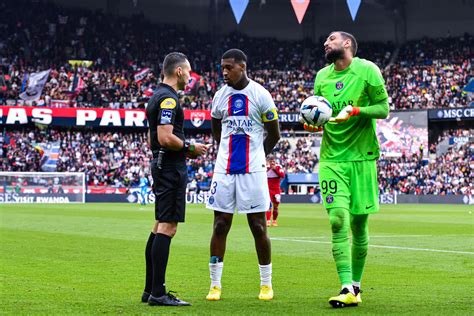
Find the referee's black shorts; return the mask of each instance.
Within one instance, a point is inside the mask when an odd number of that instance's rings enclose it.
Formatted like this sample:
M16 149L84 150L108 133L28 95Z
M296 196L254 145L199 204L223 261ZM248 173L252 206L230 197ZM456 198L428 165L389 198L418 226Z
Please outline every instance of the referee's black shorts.
M153 189L155 196L155 219L161 222L185 222L185 197L187 181L187 172L186 165L164 165L161 170L157 168L154 159L151 164L151 168L153 180Z

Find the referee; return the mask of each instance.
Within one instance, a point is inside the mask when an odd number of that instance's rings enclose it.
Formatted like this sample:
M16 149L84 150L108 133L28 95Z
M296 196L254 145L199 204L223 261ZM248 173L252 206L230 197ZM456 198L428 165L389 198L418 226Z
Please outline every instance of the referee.
M177 91L184 89L190 78L191 67L186 55L175 51L166 56L163 63L163 69L164 79L149 102L146 111L149 124L149 141L153 155L151 170L154 184L153 189L156 197L155 204L155 217L156 221L147 242L145 254L146 260L146 282L142 300L150 305L181 306L190 306L188 302L183 301L166 291L165 286L165 275L169 254L171 239L176 233L178 222L185 222L185 192L187 181L186 157L194 158L206 153L208 147L203 144L191 144L184 139L184 113L179 103Z

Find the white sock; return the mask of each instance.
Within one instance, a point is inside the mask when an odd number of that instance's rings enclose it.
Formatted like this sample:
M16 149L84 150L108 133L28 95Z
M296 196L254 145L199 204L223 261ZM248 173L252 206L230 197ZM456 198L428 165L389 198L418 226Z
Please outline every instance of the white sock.
M221 280L223 268L223 262L219 262L215 263L209 263L210 276L211 280L211 288L215 286L219 286L217 287L221 288Z
M272 285L272 263L271 263L267 265L259 265L260 277L261 283L260 281L260 286L266 285L271 287Z
M360 288L361 286L361 284L360 286L361 282L358 282L352 281L352 285Z
M351 284L349 285L342 285L342 289L347 288L351 293L355 295L354 288L353 290L353 285Z

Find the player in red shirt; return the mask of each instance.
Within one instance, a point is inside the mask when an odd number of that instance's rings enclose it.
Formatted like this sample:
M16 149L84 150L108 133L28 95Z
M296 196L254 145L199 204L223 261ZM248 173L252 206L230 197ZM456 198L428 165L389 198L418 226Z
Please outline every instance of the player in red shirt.
M270 209L266 212L267 226L278 226L277 222L278 212L278 208L280 201L281 197L280 184L281 179L285 177L285 173L282 167L276 163L275 159L273 155L268 155L267 175L269 191L270 195L271 201ZM271 221L272 213L273 213L273 218L273 222ZM273 212L272 211L272 205L273 207Z

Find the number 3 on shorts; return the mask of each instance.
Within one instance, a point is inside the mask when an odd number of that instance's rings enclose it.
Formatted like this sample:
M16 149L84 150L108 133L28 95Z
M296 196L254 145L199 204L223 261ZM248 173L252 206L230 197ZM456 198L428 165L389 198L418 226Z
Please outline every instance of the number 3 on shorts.
M337 184L335 180L332 180L328 181L324 180L321 184L321 190L324 195L325 195L329 192L331 194L335 194L337 191Z
M217 183L218 182L213 182L211 185L211 191L210 189L211 194L215 194L216 193Z

